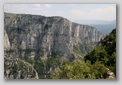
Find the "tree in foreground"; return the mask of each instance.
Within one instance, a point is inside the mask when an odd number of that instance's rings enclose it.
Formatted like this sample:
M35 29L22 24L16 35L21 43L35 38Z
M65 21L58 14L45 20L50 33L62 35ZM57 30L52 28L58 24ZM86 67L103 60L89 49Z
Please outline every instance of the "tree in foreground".
M65 65L58 67L60 68L57 68L55 73L51 75L51 78L56 79L104 79L106 77L107 71L105 66L99 62L94 63L96 64L91 65L91 62L89 61L86 62L82 60L76 60L68 64L65 64Z

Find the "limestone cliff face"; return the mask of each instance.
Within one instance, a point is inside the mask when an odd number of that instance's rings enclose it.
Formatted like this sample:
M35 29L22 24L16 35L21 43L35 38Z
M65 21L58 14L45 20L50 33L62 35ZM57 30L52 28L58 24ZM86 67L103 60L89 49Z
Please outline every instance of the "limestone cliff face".
M85 25L74 23L64 18L60 17L47 17L35 15L16 14L13 14L5 13L4 17L5 24L4 29L5 27L5 47L16 50L23 49L31 49L35 51L36 51L40 50L44 52L44 55L42 56L48 57L46 56L51 56L53 52L60 52L64 55L62 56L70 57L73 52L73 48L74 44L76 46L83 45L81 46L87 45L91 45L98 42L102 37L103 39L103 35L99 32L93 27ZM31 51L30 57L35 57L36 55L36 53L32 52ZM26 56L23 51L21 54L21 56ZM85 47L81 47L84 49L85 49ZM85 52L83 55L86 54ZM8 34L8 38L7 36Z
M64 18L60 17L47 17L36 15L19 14L15 14L5 13L4 16L4 67L4 71L5 79L33 79L46 78L55 71L55 68L59 67L62 63L68 60L71 61L75 58L83 58L83 56L93 49L96 44L100 41L100 39L104 37L104 36L93 27L85 25L74 23ZM47 61L48 63L45 62Z

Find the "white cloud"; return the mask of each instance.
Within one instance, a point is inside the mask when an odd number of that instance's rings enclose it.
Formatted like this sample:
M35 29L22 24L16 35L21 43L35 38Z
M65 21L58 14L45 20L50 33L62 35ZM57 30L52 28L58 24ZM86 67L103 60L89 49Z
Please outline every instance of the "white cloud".
M25 11L25 9L29 8L27 6L23 4L18 4L20 5L16 4L5 4L4 7L4 11L7 12L11 12L16 13L17 12L18 13L20 11Z
M40 4L33 4L33 6L37 8L40 7Z
M81 18L85 16L85 12L78 9L74 9L64 12L60 13L64 15L63 16L71 20L81 19L83 19Z
M80 17L85 15L85 12L80 10L72 10L70 11L72 15Z
M43 7L39 4L31 4L33 5L29 4L28 5L26 4L18 4L20 5L16 4L5 4L4 7L4 12L16 13L20 13L31 14L43 15L48 14L44 8L45 7Z
M108 7L104 8L100 8L94 9L90 12L91 16L95 16L93 17L91 17L91 19L94 18L94 19L107 20L112 20L116 19L116 8L114 7Z
M116 8L112 7L109 7L105 8L100 8L92 10L91 13L96 14L97 12L97 14L110 13L115 13L116 12Z
M78 4L66 4L69 6L76 6Z
M52 6L49 4L44 4L45 7L50 8Z
M67 17L72 20L105 20L109 21L117 19L116 18L116 7L108 6L110 7L102 8L97 8L87 11L83 10L85 11L83 11L79 9L73 9L68 12L67 11L68 15Z

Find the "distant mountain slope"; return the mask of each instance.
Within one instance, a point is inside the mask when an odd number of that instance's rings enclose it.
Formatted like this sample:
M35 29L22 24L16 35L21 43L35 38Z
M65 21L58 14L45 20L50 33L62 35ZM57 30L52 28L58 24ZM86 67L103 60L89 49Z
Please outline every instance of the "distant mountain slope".
M107 35L114 29L112 28L116 28L116 24L114 23L110 24L100 25L91 25L93 26L98 30L105 35Z
M96 20L80 20L76 21L77 23L89 25L94 27L99 31L105 35L107 35L114 29L112 28L116 28L116 20L110 21Z

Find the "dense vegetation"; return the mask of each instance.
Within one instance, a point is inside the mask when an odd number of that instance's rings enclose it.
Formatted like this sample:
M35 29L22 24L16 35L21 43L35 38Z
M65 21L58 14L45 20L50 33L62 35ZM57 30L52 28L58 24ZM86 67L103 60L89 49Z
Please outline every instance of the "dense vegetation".
M83 58L86 54L92 50L93 50L93 49L96 45L96 43L92 43L90 44L85 44L73 45L73 53L76 59L77 58Z
M56 69L56 70L55 74L51 75L51 78L56 79L93 79L106 78L106 74L107 72L106 67L102 64L98 62L95 62L92 66L91 63L89 61L85 62L82 60L76 60L68 64L66 64Z

